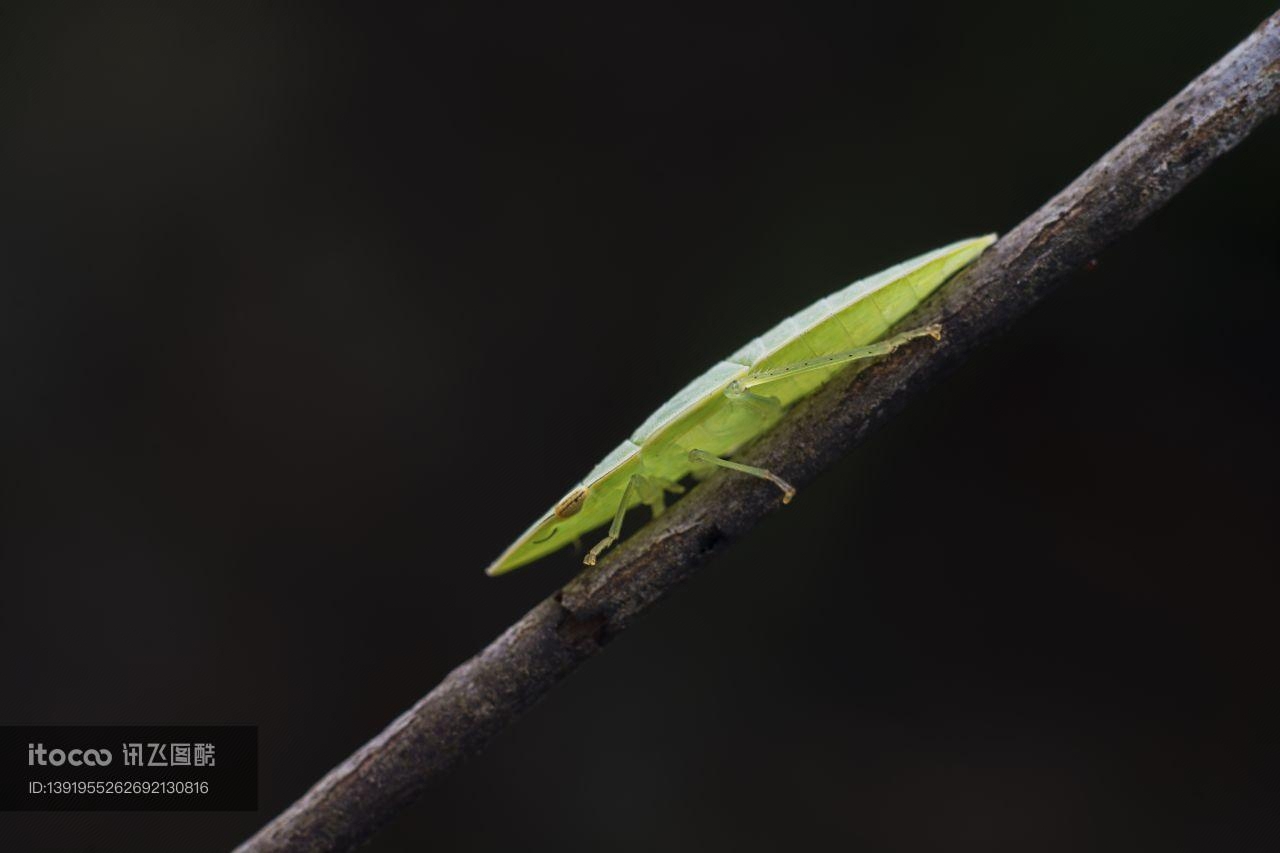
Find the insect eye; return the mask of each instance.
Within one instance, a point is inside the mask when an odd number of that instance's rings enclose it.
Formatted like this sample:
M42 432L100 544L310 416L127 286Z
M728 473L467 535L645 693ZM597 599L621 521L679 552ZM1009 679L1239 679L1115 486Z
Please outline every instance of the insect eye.
M560 518L567 518L576 514L581 510L586 498L588 494L588 490L583 487L579 487L568 495L555 507L554 514Z

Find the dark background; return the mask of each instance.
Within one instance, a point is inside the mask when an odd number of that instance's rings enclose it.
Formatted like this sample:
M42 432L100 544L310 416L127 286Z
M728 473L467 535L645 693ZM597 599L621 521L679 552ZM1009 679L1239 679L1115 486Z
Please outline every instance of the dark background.
M7 7L0 19L0 387L1 723L247 723L261 726L260 813L0 815L4 849L220 850L240 841L576 570L571 552L494 581L480 572L505 544L680 384L778 319L855 278L959 237L1012 227L1274 10L1267 2L1083 2L1052 8L1002 1L982 4L435 6L402 16L369 4L88 10ZM1276 675L1277 287L1280 282L1280 125L1272 123L954 376L705 571L380 835L370 849L769 850L800 845L881 850L1263 850L1277 803Z

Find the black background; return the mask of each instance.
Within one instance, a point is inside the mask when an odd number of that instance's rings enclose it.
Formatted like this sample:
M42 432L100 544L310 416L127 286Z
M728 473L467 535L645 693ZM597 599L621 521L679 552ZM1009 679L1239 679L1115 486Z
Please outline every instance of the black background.
M427 6L405 15L372 4L275 6L6 8L0 26L0 208L1 720L8 723L239 723L260 725L260 814L0 814L5 849L224 850L248 834L576 570L571 552L494 581L480 571L505 544L679 385L777 320L853 279L958 237L1012 227L1273 11L1271 2L1086 2L1044 7L1001 1L983 4ZM370 849L767 850L799 844L878 850L1258 849L1276 802L1276 315L1280 265L1280 126L1272 123L956 375L725 555L379 836Z

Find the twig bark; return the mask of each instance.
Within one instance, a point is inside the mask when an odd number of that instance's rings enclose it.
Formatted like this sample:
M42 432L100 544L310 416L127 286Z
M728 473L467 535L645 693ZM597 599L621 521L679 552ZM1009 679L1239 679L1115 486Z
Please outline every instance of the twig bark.
M1009 233L909 318L914 326L939 321L947 332L941 345L908 347L857 372L846 372L801 404L745 455L748 462L770 468L802 486L953 367L986 338L1010 325L1066 276L1143 221L1280 107L1280 15L1278 11L1229 53L1155 113L1064 190ZM359 845L462 759L481 750L492 737L710 557L750 529L779 505L775 488L752 478L715 476L620 547L597 567L587 570L527 614L479 654L449 674L443 682L240 847L240 851L347 850Z

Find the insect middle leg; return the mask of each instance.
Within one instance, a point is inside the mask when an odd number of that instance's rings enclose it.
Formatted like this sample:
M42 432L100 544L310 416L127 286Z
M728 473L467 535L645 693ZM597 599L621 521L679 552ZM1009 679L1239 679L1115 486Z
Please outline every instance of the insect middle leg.
M752 373L730 384L724 393L730 398L755 397L748 389L773 381L789 378L797 374L830 367L852 361L886 355L913 339L931 337L935 340L941 340L941 327L938 323L904 332L873 344Z
M793 500L797 490L788 482L772 472L766 469L726 460L702 450L694 449L689 452L689 459L697 463L708 464L733 470L770 481L783 492L782 502L786 504Z
M640 477L637 486L642 502L646 504L651 511L653 519L659 517L665 510L665 495L667 491L675 494L683 494L685 490L679 483L666 478L657 477L650 475L637 475Z

